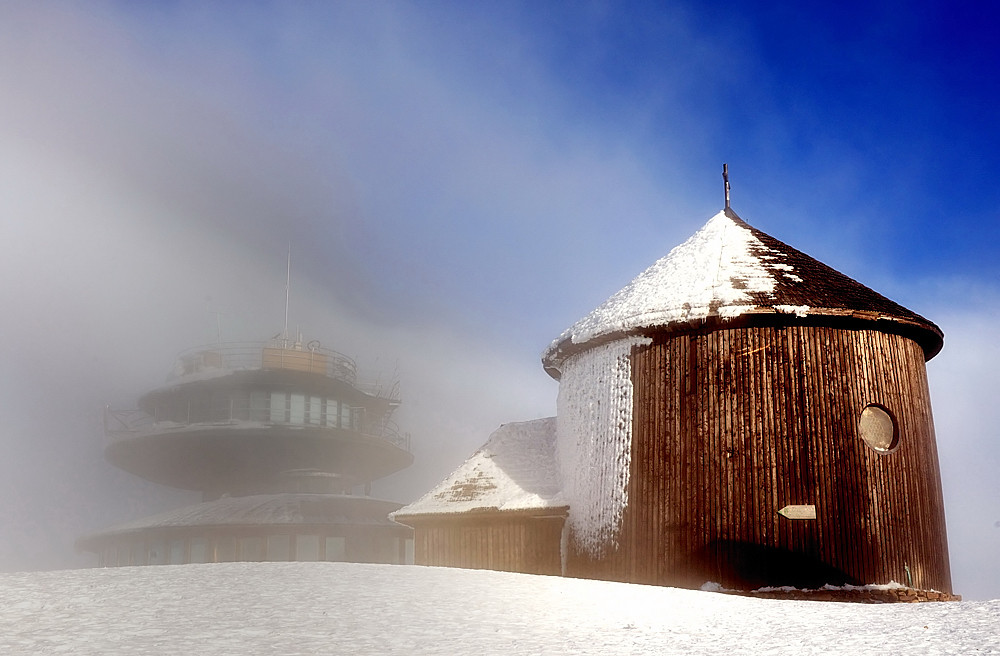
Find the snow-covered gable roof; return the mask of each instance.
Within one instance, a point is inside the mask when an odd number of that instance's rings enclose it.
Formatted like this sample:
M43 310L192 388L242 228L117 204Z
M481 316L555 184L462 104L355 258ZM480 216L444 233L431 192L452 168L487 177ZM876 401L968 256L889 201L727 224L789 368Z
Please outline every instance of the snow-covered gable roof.
M403 507L391 516L399 522L415 516L473 512L537 510L551 508L560 508L566 505L559 497L560 488L558 468L555 458L556 421L554 417L529 421L504 424L494 431L486 443L441 483L415 502Z
M753 314L789 314L797 316L833 316L896 321L914 328L928 358L940 351L943 333L933 323L802 252L748 225L729 208L715 215L688 240L676 247L589 314L560 335L543 353L543 362L549 371L557 369L560 361L588 342L621 334L636 334L652 328L686 327L710 320L729 320Z

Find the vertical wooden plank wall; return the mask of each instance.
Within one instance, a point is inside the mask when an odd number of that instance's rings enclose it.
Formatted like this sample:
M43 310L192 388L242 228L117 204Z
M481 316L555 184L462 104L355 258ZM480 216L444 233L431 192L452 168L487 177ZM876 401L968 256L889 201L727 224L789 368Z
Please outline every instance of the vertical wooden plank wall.
M561 574L560 542L564 517L506 517L494 516L489 518L450 518L431 521L409 522L414 524L414 560L417 565L441 566L519 572L523 573L557 575Z
M710 580L735 588L781 585L864 584L894 581L920 588L951 592L941 486L923 351L913 340L871 329L849 330L815 326L751 327L655 338L652 344L633 350L634 411L632 460L628 502L614 564L605 564L626 580L643 583L696 586ZM878 453L861 441L857 426L861 410L871 402L886 407L895 417L899 430L898 446L889 453ZM816 520L789 520L776 513L788 504L815 504Z

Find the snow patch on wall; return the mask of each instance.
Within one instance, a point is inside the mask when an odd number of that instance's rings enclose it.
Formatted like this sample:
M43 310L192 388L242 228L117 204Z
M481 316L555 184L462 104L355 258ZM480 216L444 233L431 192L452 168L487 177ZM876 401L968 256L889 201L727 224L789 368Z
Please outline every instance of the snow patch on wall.
M627 498L631 456L632 412L631 353L633 346L650 342L649 338L631 338L616 341L581 352L567 359L562 365L557 407L557 429L556 449L563 482L563 497L570 505L568 525L577 548L597 558L616 545Z

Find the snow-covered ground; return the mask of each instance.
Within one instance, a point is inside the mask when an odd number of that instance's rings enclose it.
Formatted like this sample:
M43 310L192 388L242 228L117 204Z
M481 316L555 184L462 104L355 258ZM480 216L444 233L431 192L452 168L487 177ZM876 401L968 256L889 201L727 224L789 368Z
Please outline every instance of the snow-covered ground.
M422 567L331 563L232 563L0 574L0 653L5 654L431 654L628 654L863 653L952 654L1000 653L1000 601L877 605L751 599L708 592L494 572Z

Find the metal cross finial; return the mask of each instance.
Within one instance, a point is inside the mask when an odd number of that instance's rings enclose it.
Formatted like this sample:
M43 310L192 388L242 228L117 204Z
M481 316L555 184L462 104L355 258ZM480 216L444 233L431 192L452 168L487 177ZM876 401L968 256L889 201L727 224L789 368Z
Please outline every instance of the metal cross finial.
M725 192L725 209L728 210L730 209L730 184L728 174L728 165L724 162L723 169L723 176Z

